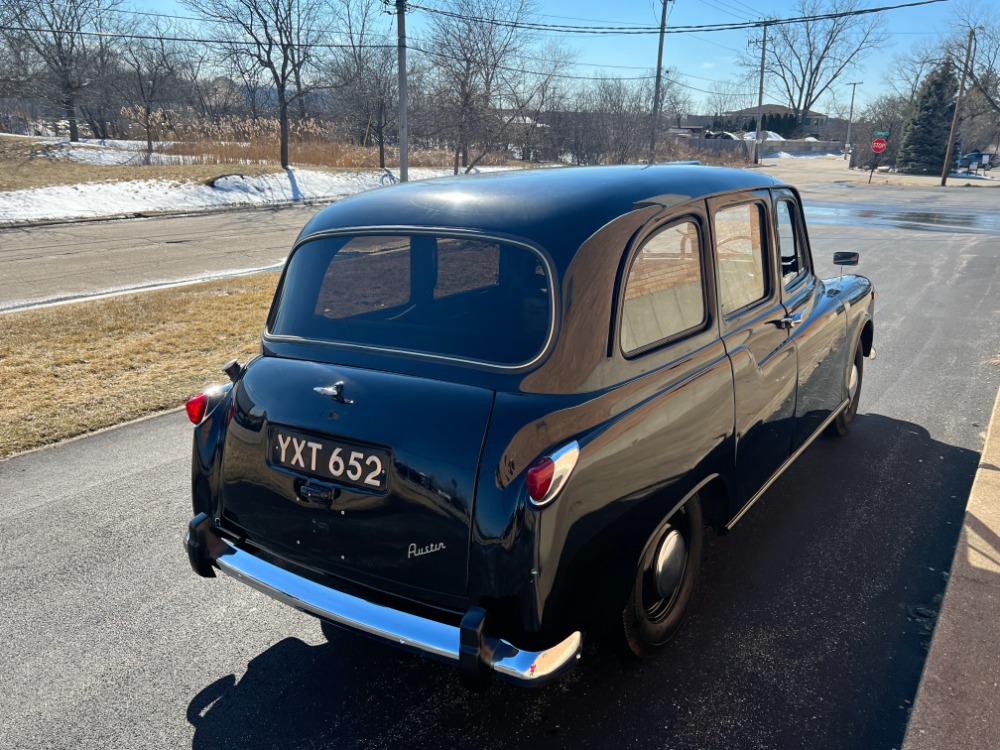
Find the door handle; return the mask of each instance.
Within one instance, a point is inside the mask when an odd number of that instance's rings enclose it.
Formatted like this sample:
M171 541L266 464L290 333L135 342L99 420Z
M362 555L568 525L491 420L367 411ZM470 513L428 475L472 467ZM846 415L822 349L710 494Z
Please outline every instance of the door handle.
M770 321L780 329L790 330L801 324L803 316L801 313L793 317L787 316L778 320Z

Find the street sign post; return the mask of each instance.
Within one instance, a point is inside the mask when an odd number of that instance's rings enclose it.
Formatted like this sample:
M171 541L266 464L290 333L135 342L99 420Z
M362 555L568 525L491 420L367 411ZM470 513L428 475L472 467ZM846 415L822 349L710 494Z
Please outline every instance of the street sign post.
M871 163L871 170L869 176L869 185L871 182L872 178L880 160L880 155L887 150L887 142L886 138L890 133L883 131L875 131L871 143L871 149L875 156Z

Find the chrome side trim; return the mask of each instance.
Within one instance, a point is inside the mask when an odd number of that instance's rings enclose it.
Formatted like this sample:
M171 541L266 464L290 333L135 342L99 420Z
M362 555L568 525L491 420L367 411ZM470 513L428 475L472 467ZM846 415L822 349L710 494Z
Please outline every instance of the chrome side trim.
M850 405L850 399L846 399L840 406L835 409L813 433L779 468L761 488L743 507L735 517L726 524L727 530L731 530L736 524L755 503L799 456L804 452L829 424L833 422L842 411Z
M461 632L459 628L371 602L322 585L274 565L238 548L215 534L208 533L211 538L209 555L213 563L226 574L291 607L331 622L369 635L402 648L458 664ZM582 633L576 632L552 648L537 652L523 651L499 638L484 636L483 647L492 653L490 666L502 679L528 686L540 686L561 676L572 669L582 652Z

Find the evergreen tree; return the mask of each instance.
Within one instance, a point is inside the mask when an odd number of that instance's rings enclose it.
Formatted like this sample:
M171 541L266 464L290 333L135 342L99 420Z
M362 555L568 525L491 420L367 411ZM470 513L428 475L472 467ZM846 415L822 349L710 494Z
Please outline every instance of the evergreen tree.
M783 121L782 125L783 129L782 134L789 138L795 135L799 129L799 125L798 120L794 114L790 113L786 113L783 117Z
M947 61L930 73L922 85L911 113L904 123L896 164L897 171L908 174L938 174L942 172L958 86L950 61Z

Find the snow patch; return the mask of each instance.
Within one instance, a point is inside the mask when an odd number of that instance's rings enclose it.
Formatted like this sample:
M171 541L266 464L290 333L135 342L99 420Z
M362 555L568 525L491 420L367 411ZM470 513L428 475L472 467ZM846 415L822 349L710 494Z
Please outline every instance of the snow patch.
M765 131L765 141L782 141L786 140L785 138L773 131ZM757 133L754 131L750 131L743 136L744 141L745 140L753 141L757 139Z
M782 151L768 154L762 154L761 158L777 159L778 158L794 158L798 159L805 158L821 158L828 159L830 158L843 159L843 155L836 153L811 153L793 154Z
M397 175L389 170L376 170L336 173L289 168L286 172L250 177L236 174L221 177L208 184L191 181L143 180L81 184L0 192L0 223L101 217L154 212L195 210L215 207L254 206L297 201L312 201L337 199L399 182ZM452 170L418 168L408 171L411 181L452 175ZM504 171L504 167L483 167L480 171Z

